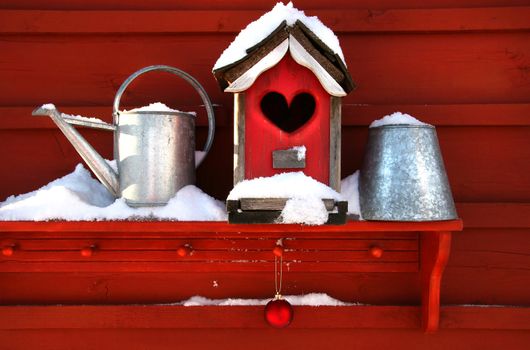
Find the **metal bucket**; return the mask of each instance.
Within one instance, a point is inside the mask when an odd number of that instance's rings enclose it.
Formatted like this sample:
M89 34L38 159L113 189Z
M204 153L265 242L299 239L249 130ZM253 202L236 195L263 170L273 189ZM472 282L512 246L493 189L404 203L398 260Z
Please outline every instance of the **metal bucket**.
M366 220L397 221L432 221L457 219L457 215L441 154L435 128L429 125L385 125L369 129L369 137L359 180L360 203L362 217Z

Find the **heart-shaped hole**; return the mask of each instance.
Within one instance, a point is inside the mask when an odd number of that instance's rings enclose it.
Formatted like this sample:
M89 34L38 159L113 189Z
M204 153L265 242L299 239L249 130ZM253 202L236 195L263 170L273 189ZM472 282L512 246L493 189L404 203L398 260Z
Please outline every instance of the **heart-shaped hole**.
M263 114L274 124L283 131L290 133L296 131L308 122L314 114L316 103L314 97L308 93L301 93L296 95L289 106L284 95L277 92L268 92L262 99L260 104Z

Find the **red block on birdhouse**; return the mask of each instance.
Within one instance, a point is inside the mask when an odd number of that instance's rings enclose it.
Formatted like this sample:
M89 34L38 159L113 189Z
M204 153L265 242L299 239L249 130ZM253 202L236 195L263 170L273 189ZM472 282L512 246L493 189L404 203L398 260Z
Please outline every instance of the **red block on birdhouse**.
M353 89L354 85L346 67L338 41L333 32L314 17L306 17L304 13L286 5L279 4L271 11L245 28L217 61L213 72L222 89L234 94L234 185L242 181L260 177L266 177L285 172L299 171L340 192L341 98ZM271 30L264 33L264 27Z

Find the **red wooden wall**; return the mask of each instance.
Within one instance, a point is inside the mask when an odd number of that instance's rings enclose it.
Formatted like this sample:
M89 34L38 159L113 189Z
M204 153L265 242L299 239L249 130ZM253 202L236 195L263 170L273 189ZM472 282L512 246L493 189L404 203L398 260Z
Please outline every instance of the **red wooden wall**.
M350 73L359 87L343 100L342 176L347 176L360 167L369 122L391 112L402 111L436 125L452 190L466 230L453 236L451 256L442 281L441 304L489 304L530 307L530 0L407 0L396 2L389 0L299 0L294 4L311 15L317 15L339 35ZM110 122L113 96L125 77L141 67L153 64L169 64L189 72L202 83L216 106L217 127L214 148L198 172L198 186L218 198L224 198L232 186L232 95L220 91L210 71L214 62L242 27L272 7L275 1L257 1L93 0L66 1L3 0L0 6L0 201L9 195L27 192L71 171L80 158L68 142L49 120L30 116L33 107L51 101L68 113L97 116ZM0 333L1 349L7 340L42 339L44 348L79 341L77 349L94 348L99 339L109 340L108 346L128 341L134 349L192 344L199 339L237 348L254 344L295 347L301 338L316 348L333 340L334 347L362 346L375 349L390 343L399 348L522 348L530 343L527 320L520 320L521 329L446 329L430 337L407 329L376 330L350 329L291 330L271 342L271 330L214 329L157 333L149 329L124 331L78 329L66 334L43 330ZM9 274L0 275L0 297L12 300L21 290L20 301L40 303L104 303L169 301L195 294L213 297L269 297L270 276L240 273L221 275L221 288L211 289L211 281L201 275L146 273L108 276L75 274ZM323 274L317 279L312 274L291 274L285 293L324 291L338 298L385 305L417 305L418 277L413 274ZM171 76L155 73L135 80L122 99L124 105L140 105L158 100L182 109L199 109L202 120L199 138L205 138L205 112L198 107L201 100L189 86ZM84 135L109 158L111 154L112 136L106 132L83 130ZM61 295L58 284L70 292ZM57 284L45 284L51 277ZM40 293L32 293L38 284Z

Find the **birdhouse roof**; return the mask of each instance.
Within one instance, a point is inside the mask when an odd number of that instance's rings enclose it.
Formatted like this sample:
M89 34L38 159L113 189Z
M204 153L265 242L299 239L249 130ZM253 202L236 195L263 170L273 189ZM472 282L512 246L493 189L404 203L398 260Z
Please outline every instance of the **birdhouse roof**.
M308 17L301 11L293 7L292 3L285 5L279 2L273 9L243 29L235 39L219 58L213 68L213 72L219 84L224 91L231 92L240 92L249 88L260 74L276 65L288 51L297 63L308 68L315 74L326 91L330 94L336 96L344 96L354 88L354 84L347 70L343 54L338 39L333 32L316 17Z

